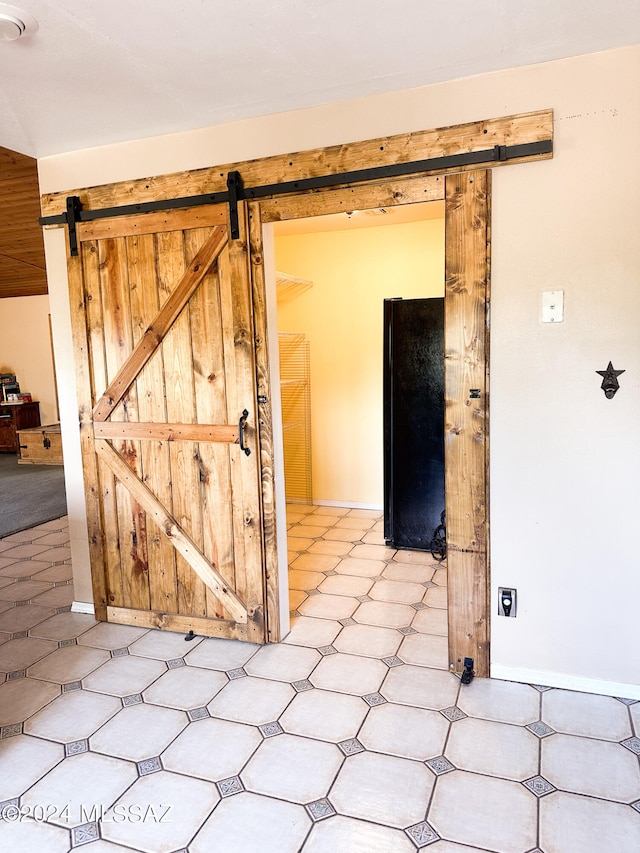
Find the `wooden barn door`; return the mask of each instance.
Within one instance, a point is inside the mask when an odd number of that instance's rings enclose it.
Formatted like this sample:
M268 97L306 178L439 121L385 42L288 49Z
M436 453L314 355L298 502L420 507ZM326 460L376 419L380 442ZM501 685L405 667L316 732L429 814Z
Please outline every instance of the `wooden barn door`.
M245 214L241 209L241 240L229 241L226 207L209 207L85 223L79 226L80 256L68 260L79 389L81 432L96 615L101 620L265 642L265 585L263 567L260 466L253 319Z

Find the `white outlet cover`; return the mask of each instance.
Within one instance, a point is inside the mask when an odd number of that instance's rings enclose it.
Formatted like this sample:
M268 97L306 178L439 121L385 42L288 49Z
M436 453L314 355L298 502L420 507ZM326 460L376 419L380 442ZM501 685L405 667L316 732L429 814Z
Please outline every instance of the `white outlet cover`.
M542 293L542 300L541 323L558 323L563 322L564 316L564 292L561 290L547 291Z

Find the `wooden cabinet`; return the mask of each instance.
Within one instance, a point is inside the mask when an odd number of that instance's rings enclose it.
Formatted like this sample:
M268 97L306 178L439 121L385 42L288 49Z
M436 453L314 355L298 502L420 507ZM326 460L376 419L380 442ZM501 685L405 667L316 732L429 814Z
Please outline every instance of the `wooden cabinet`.
M26 403L6 403L0 404L0 452L18 453L18 430L40 426L39 402L28 402Z
M53 424L19 431L19 449L20 455L18 460L19 464L62 465L63 461L60 424Z

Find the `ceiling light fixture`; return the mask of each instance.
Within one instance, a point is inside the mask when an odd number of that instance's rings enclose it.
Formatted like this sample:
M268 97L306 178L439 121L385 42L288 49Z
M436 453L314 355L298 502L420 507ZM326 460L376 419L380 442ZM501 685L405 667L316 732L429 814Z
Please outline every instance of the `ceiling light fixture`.
M32 16L17 7L0 3L0 41L14 41L24 36L33 34L38 28L38 23Z

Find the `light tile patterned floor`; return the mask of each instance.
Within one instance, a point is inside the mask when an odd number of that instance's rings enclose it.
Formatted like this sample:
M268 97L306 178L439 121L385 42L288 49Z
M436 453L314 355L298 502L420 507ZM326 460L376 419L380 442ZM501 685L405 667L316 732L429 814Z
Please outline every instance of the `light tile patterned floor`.
M292 631L283 643L265 647L200 637L187 644L182 635L96 623L92 617L68 613L72 598L67 529L64 519L0 540L0 813L0 850L15 853L63 853L81 847L89 853L223 853L389 853L427 849L439 853L632 853L640 851L640 703L493 680L475 680L467 687L446 670L446 570L426 555L385 548L379 513L326 507L289 507Z

